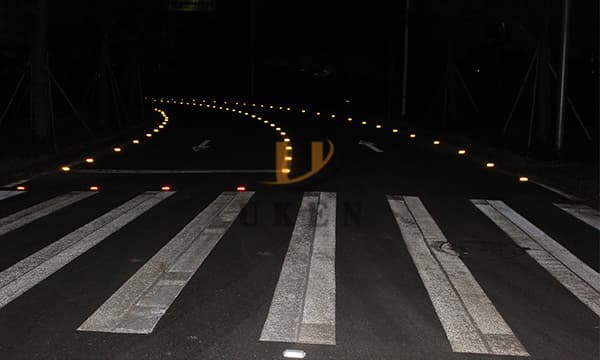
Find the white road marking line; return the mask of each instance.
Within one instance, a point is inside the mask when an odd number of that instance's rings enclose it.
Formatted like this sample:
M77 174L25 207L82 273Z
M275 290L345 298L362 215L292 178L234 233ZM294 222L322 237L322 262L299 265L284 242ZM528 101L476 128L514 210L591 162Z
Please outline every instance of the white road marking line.
M531 257L583 303L600 317L600 275L576 257L561 245L501 201L485 200L471 200L474 205L487 216L518 245L524 248Z
M81 331L89 331L121 333L148 334L152 332L159 321L237 217L254 193L250 192L224 192L192 220L126 282L77 329Z
M91 196L96 194L98 192L90 191L75 191L62 195L58 196L15 213L6 217L0 219L0 236L19 228L41 218L70 205Z
M288 249L265 324L260 337L260 341L303 343L329 345L336 345L335 322L336 287L335 280L335 257L336 193L305 193L299 211Z
M600 215L598 211L592 208L585 205L577 204L553 204L566 212L600 231Z
M457 256L441 250L441 245L448 241L418 197L388 196L388 202L396 220L413 261L429 295L436 312L454 352L523 356L529 355L461 259Z
M171 169L173 170L165 169L160 169L156 170L150 169L143 170L117 169L72 169L71 173L94 174L113 174L118 175L122 174L129 175L137 175L139 174L143 175L166 174L241 174L264 173L273 174L271 173L276 173L276 170L270 169Z
M564 197L564 198L568 199L572 201L580 201L580 199L576 196L572 195L560 190L546 184L540 182L534 179L529 179L529 183L530 182L539 186L545 189L553 192Z
M25 193L25 191L6 191L2 190L4 191L0 191L0 200L2 200L7 199L20 194Z
M44 280L99 243L165 199L173 194L173 192L164 192L147 192L136 197L51 244L0 273L0 309L39 283Z

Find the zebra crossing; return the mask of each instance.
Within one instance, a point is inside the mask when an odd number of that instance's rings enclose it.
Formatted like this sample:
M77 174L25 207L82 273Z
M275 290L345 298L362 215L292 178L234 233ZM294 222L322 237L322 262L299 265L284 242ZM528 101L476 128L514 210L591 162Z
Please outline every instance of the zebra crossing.
M477 277L450 245L453 238L448 239L421 199L415 196L388 195L381 200L386 201L401 235L397 240L406 247L448 341L449 346L453 352L497 355L528 356L527 344L522 342L478 282ZM334 346L338 343L335 318L349 314L336 313L336 243L344 239L336 239L336 192L305 192L303 196L280 272L260 334L256 334L257 341L323 345ZM223 192L204 208L128 279L88 317L82 319L77 331L88 332L134 334L151 334L185 287L254 196L255 192ZM167 199L178 196L175 191L147 191L134 197L0 272L0 312L7 305L106 239ZM558 242L502 201L496 200L472 199L470 203L499 228L558 282L597 315L600 316L600 275ZM44 201L0 219L0 249L3 235L26 226L33 226L36 221L98 193L89 191L75 191ZM582 220L582 225L597 229L598 211L575 204L554 204L568 215ZM19 195L3 191L1 200Z

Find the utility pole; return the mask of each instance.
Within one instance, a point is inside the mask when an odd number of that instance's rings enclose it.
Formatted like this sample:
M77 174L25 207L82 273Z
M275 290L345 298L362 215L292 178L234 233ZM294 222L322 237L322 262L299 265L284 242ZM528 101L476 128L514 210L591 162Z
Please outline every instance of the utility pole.
M408 69L408 43L409 39L408 35L409 27L409 0L405 0L405 6L404 21L405 25L404 32L404 49L403 60L402 89L401 112L401 118L404 122L406 120L407 110L407 91Z
M31 62L31 98L34 136L45 145L49 144L51 134L50 129L50 104L52 100L50 96L50 84L48 72L47 51L47 21L48 7L47 0L38 0L35 9L35 25L33 39L30 56Z
M561 60L560 64L561 68L560 77L560 82L559 97L558 101L559 105L558 112L557 127L556 150L558 155L561 156L563 151L564 141L564 126L565 110L566 88L568 61L568 43L569 29L570 7L570 0L563 0L563 19L562 28L561 51Z

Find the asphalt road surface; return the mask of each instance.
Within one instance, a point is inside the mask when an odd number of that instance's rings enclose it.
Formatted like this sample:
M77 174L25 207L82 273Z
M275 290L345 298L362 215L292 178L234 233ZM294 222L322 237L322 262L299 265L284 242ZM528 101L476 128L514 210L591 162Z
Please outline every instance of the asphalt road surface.
M531 183L501 174L501 164L489 168L450 148L445 152L419 133L413 139L405 129L377 128L371 119L347 119L347 115L284 106L187 100L175 103L154 101L156 128L140 135L92 157L93 163L64 164L70 168L23 182L24 191L11 184L0 192L0 359L282 359L295 356L307 359L599 359L600 298L598 211ZM272 184L305 177L305 181ZM312 175L313 165L325 167Z

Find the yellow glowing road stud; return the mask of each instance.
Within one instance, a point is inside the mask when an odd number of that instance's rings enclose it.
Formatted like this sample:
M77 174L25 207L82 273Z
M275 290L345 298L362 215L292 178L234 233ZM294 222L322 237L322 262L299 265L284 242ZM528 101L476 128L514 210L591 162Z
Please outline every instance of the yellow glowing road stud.
M62 165L61 170L65 172L68 172L72 169L68 166L63 166Z
M152 134L150 133L146 133L145 136L149 138L153 137L152 136Z
M290 142L290 139L288 138L284 138L284 140L282 141L286 142Z
M26 187L22 185L20 185L16 187L16 190L21 191L25 191L26 189Z
M85 161L86 163L91 164L95 162L94 158L86 158Z
M131 141L133 142L131 143L135 144L139 144L141 142L139 140L135 139Z
M158 127L159 129L163 129L164 127L164 125L159 125Z
M440 143L440 141L438 140L434 140L433 143L435 145L439 145Z
M284 168L285 169L281 169L281 173L287 174L291 172L291 171L290 169Z
M322 114L320 112L316 112L316 115L319 116Z
M306 111L307 110L303 109L302 108L301 113L305 113Z
M393 129L392 131L393 133L397 133L400 131L397 129Z
M292 157L290 156L286 156L285 155L284 160L289 161L293 160L292 159Z
M281 131L281 129L282 128L278 127L277 126L276 131Z
M361 123L362 125L366 125L368 123L366 121L362 121Z
M466 154L466 150L462 149L461 149L456 152L460 155L464 155Z
M381 129L383 127L380 125L376 125L377 130L378 129Z
M157 128L153 129L153 132L158 133L159 131L159 129L155 129Z
M280 134L281 136L285 136L286 134L286 132L281 132Z
M491 162L489 162L484 165L488 168L493 168L495 167L495 163Z
M119 147L114 147L113 150L115 152L120 152L123 150Z
M287 150L289 151L293 149L292 146L287 146L286 145L285 150Z
M335 114L331 114L331 118L336 118L336 115Z
M409 137L412 138L416 138L416 134L410 134Z
M350 117L348 117L347 120L348 122L352 122L353 119Z
M520 176L522 177L519 177L519 181L521 182L525 182L529 181L529 178L524 176Z

